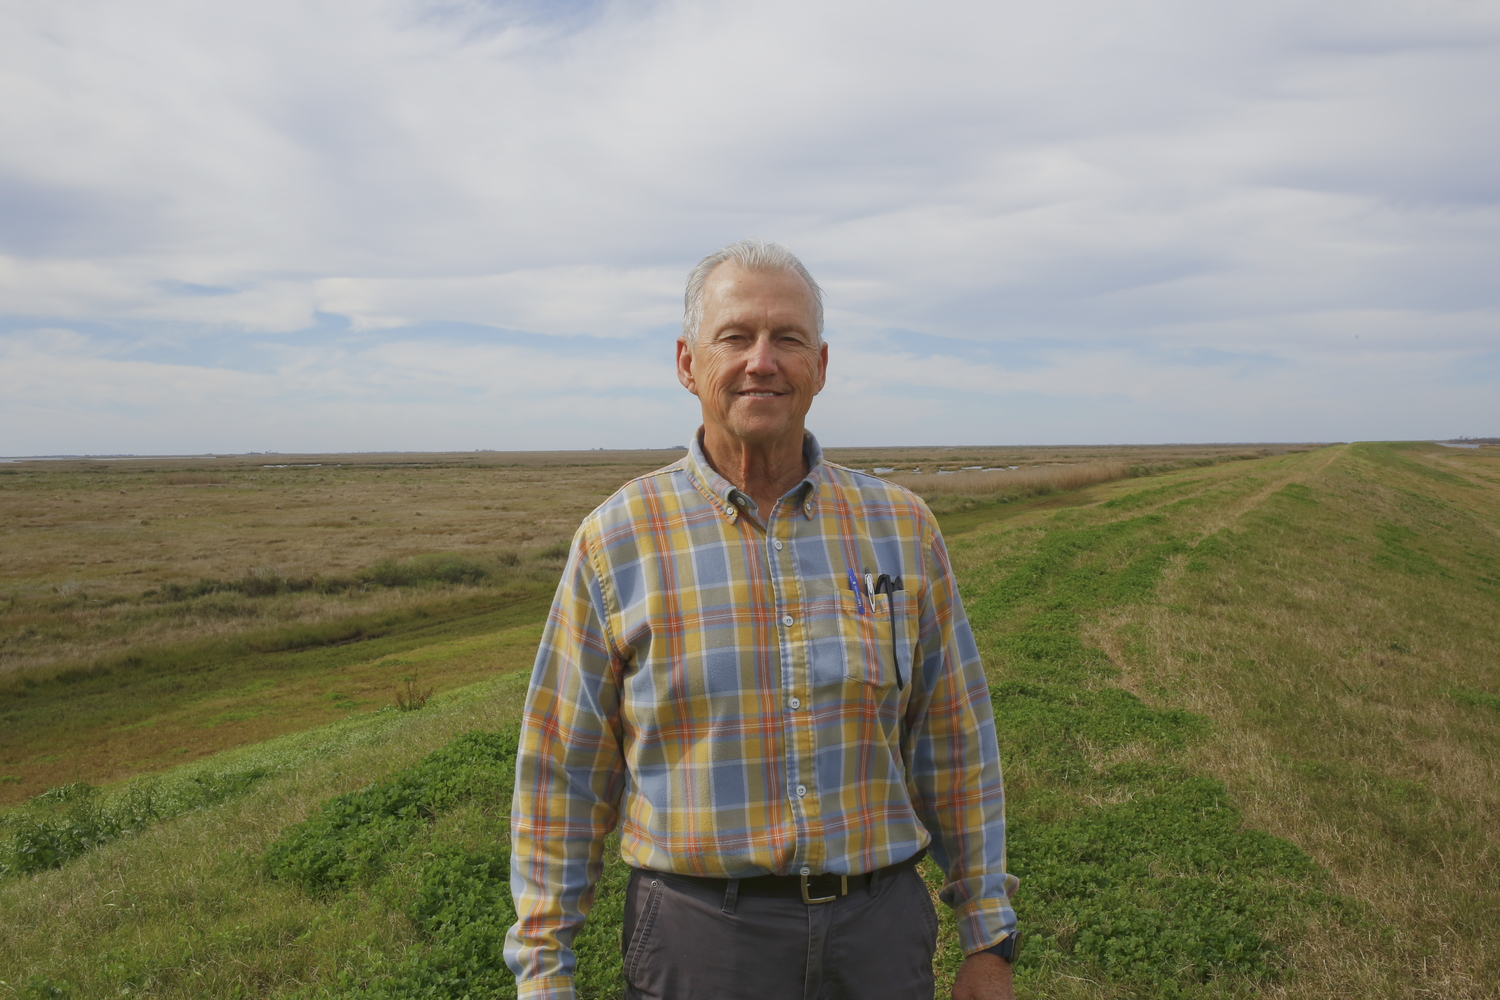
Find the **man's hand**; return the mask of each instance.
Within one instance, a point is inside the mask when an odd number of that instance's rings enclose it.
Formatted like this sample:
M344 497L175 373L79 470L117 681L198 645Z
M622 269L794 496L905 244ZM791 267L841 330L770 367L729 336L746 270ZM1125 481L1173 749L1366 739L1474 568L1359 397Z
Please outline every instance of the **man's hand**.
M955 978L952 995L953 1000L1014 1000L1011 964L998 956L987 952L979 952L967 957L963 962Z

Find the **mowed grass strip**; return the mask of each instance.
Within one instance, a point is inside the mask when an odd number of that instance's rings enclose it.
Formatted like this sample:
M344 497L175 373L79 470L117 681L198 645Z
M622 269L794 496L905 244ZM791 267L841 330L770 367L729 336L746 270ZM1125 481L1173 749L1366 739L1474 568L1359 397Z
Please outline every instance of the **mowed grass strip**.
M1500 451L1453 453L1436 446L1360 444L1255 470L1262 485L1230 508L1183 510L1178 524L1202 532L1191 548L1170 558L1157 602L1121 606L1087 624L1084 634L1121 671L1119 681L1149 704L1184 709L1210 722L1205 738L1192 742L1183 763L1224 783L1249 825L1293 842L1329 873L1328 896L1350 905L1314 913L1304 937L1286 946L1295 976L1264 987L1266 996L1492 997L1500 980L1500 836L1500 712L1500 573Z
M1084 625L1125 608L1156 603L1158 587L1173 559L1191 549L1180 519L1201 504L1228 503L1255 488L1178 475L1173 481L1121 490L1093 505L1060 511L1040 523L1002 524L954 539L954 559L961 569L972 624L990 669L997 730L1007 771L1011 868L1023 881L1017 908L1029 939L1017 970L1020 993L1029 996L1249 996L1292 974L1289 947L1324 898L1322 872L1295 844L1245 828L1236 804L1222 783L1185 765L1188 748L1207 734L1207 720L1177 708L1152 705L1117 685L1119 671L1105 651L1085 640ZM948 935L941 965L950 977L962 958Z

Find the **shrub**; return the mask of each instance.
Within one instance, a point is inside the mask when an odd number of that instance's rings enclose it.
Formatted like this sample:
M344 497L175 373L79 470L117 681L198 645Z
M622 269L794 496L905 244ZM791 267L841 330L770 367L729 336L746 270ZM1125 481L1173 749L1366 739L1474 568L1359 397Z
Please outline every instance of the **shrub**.
M397 707L400 711L415 711L423 708L434 692L432 687L421 688L417 686L417 678L413 676L403 677L403 686L397 689L396 699Z
M491 575L491 569L473 558L452 553L433 553L398 562L393 559L383 559L367 571L368 578L374 583L388 587L416 586L433 583L466 584L477 583Z
M214 595L235 593L256 598L298 593L340 594L373 586L393 588L450 585L503 584L513 579L555 573L566 559L571 545L564 540L529 554L500 549L487 561L455 553L429 553L402 560L385 558L352 577L292 577L270 568L256 569L234 580L200 579L191 583L169 583L146 591L143 596L165 602L186 602Z

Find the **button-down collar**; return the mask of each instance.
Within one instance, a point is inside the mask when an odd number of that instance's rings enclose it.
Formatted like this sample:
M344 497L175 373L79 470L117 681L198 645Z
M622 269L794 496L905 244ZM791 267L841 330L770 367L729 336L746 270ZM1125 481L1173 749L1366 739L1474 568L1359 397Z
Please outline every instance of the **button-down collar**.
M689 474L698 487L720 510L731 523L745 510L759 513L755 502L746 494L713 468L702 449L702 428L693 436L686 463ZM800 508L804 518L812 519L816 509L816 498L822 480L826 473L822 450L811 431L804 431L803 456L809 470L804 478L783 496L782 500Z

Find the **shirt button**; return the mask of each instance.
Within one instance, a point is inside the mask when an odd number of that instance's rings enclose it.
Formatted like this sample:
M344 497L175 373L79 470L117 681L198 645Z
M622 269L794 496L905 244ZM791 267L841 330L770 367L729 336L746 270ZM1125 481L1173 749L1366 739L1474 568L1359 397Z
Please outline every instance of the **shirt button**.
M791 708L794 709L800 708L801 703L799 698L795 697L792 697L789 703Z
M807 790L804 785L799 784L796 788L796 794L800 797L806 795Z
M787 615L782 618L782 623L786 626L790 626L794 624L794 619L792 615Z
M783 549L783 543L778 539L774 539L773 544L774 548L779 551Z

